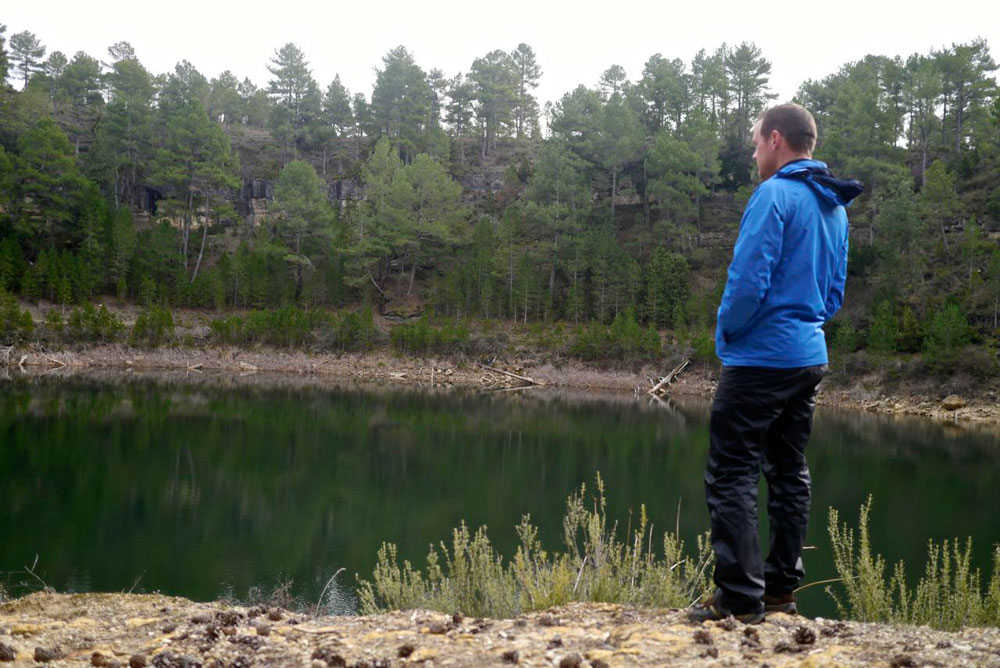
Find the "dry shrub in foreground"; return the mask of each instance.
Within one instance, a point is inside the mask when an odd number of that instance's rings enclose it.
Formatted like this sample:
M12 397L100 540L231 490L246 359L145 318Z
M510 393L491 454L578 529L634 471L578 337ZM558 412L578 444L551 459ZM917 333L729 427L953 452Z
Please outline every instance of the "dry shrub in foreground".
M360 612L365 615L389 610L420 608L482 617L505 618L574 601L607 602L653 607L685 607L702 596L710 587L711 550L707 535L698 537L694 554L688 554L676 533L665 532L662 543L662 557L654 553L652 531L643 505L639 525L625 543L616 537L617 524L608 527L603 483L597 475L597 495L590 510L585 505L585 486L568 498L563 524L564 552L550 553L542 548L537 529L526 514L517 530L521 542L513 559L507 561L493 549L484 526L473 532L464 524L453 530L451 549L443 542L429 551L426 570L415 569L407 560L400 567L395 544L382 544L371 582L358 577Z
M928 541L928 559L924 568L924 575L913 590L908 587L904 563L900 561L894 566L892 576L887 576L885 558L871 551L868 522L872 501L871 496L860 508L857 538L853 529L840 524L837 511L831 508L829 512L829 528L836 569L842 581L845 597L827 588L828 593L835 599L841 617L858 621L920 625L928 625L936 629L955 630L970 626L1000 626L1000 546L996 546L993 555L992 574L985 592L981 586L981 572L971 567L972 538L967 538L964 545L957 539L939 544Z

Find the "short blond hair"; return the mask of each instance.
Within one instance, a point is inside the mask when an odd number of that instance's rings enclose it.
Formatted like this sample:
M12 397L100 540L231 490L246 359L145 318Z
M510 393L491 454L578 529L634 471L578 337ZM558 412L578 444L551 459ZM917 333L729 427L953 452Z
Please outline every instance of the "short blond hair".
M817 129L815 121L811 113L801 105L793 103L787 103L771 107L762 114L756 124L761 136L767 138L775 129L780 133L790 148L799 153L811 154L815 148L817 137Z

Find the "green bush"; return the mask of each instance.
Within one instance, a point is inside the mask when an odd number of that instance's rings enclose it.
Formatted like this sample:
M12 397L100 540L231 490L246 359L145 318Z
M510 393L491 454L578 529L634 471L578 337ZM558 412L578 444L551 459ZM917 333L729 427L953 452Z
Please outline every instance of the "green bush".
M61 335L65 326L65 322L60 310L56 308L51 308L46 314L45 323L46 329L52 334Z
M867 348L876 354L885 356L890 355L896 351L899 333L891 302L884 300L876 306L873 315L872 321L866 341Z
M955 630L968 626L1000 626L1000 545L994 549L992 577L984 593L981 587L981 573L971 567L972 540L968 537L964 543L956 539L939 544L929 541L924 574L913 591L908 587L905 566L902 560L896 564L890 578L886 573L886 563L883 557L871 551L868 523L872 500L870 496L860 509L857 533L852 529L840 524L837 511L830 508L828 528L833 549L834 563L843 587L843 593L839 595L828 587L827 591L835 601L841 616L859 621L927 625L940 629Z
M372 310L368 308L358 312L348 312L333 320L330 335L328 339L329 345L339 350L348 351L368 350L374 345L377 332L374 323Z
M0 335L7 337L12 337L19 340L28 338L34 330L34 323L29 312L20 308L16 298L4 290L0 289Z
M446 320L439 326L435 326L430 323L429 318L426 314L414 323L397 325L390 331L390 342L394 352L417 355L440 354L460 352L466 349L470 336L469 330L464 324Z
M170 311L162 306L155 305L139 313L137 317L130 336L129 343L134 346L139 345L157 346L174 335L174 322Z
M255 311L240 315L234 315L224 318L214 319L210 324L213 340L222 343L235 343L267 344L282 346L297 346L314 341L316 331L320 326L329 325L330 317L322 311L306 311L290 305L277 310Z
M661 557L652 551L653 535L643 505L637 529L624 542L618 539L616 522L609 526L603 484L598 474L597 495L592 504L586 503L584 487L569 497L563 521L564 552L548 552L539 544L538 531L526 514L516 530L521 542L512 560L506 560L493 549L484 526L472 533L464 523L453 531L451 549L443 542L429 550L426 570L415 569L408 561L399 566L396 545L384 543L379 551L372 582L358 578L361 613L372 614L388 610L422 608L473 616L506 617L576 601L608 602L649 607L686 607L710 590L711 550L707 535L698 537L695 554L688 554L678 536L669 532L664 534Z
M969 340L971 332L965 315L957 304L952 303L935 312L928 324L923 342L924 359L931 369L940 372L947 372L954 363L958 353Z
M637 322L633 311L630 309L624 313L618 313L609 328L595 321L590 323L586 328L577 327L569 351L570 355L586 360L595 360L610 359L626 361L653 360L659 356L661 349L661 341L658 333L652 323L644 331Z
M718 362L716 355L715 348L715 339L711 330L705 329L699 333L692 335L690 342L692 349L692 355L693 361L708 365Z
M68 328L70 337L76 341L109 342L117 340L125 332L125 325L116 315L112 313L102 304L97 310L91 302L85 302L82 308L75 308L68 319Z

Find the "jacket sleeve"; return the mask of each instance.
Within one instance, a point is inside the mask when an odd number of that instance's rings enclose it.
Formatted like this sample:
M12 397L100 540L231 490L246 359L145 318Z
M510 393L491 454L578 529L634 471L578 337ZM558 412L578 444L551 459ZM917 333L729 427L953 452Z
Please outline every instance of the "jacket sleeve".
M838 260L838 266L833 278L824 306L825 314L825 320L829 322L839 310L843 301L847 269L849 242L849 235L845 235L844 242Z
M729 342L744 334L770 289L772 273L781 255L784 222L776 196L778 189L767 186L766 181L752 196L743 217L728 274L727 282L719 309L717 326L724 341Z

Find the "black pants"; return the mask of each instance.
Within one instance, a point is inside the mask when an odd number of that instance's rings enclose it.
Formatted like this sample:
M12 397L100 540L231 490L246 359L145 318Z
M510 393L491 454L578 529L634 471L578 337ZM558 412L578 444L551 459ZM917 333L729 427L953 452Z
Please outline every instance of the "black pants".
M737 615L763 609L762 594L782 595L794 591L804 575L801 553L809 515L811 482L804 451L810 435L816 387L827 370L825 365L791 369L748 367L723 367L712 408L710 423L710 444L705 482L711 525L711 540L716 559L714 581L722 593L724 604ZM761 468L767 480L770 550L764 563L759 549L757 491Z

